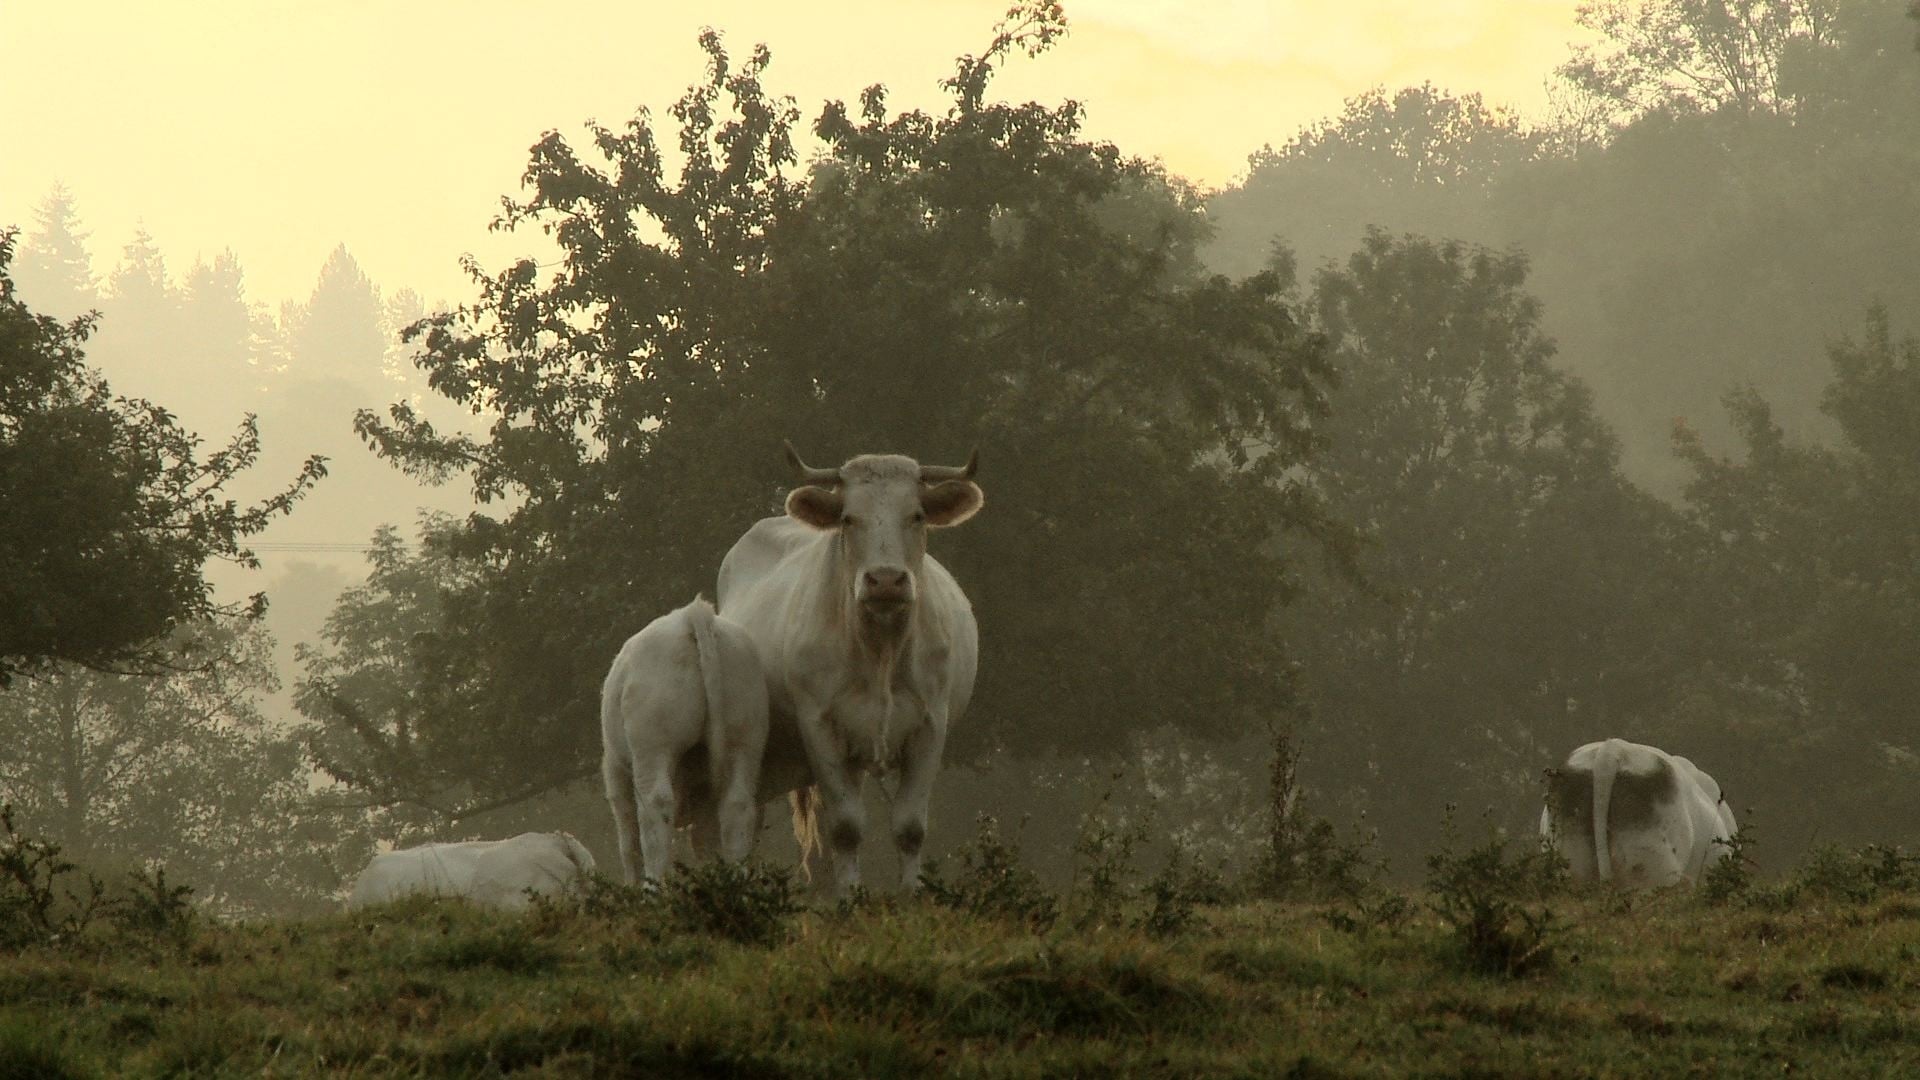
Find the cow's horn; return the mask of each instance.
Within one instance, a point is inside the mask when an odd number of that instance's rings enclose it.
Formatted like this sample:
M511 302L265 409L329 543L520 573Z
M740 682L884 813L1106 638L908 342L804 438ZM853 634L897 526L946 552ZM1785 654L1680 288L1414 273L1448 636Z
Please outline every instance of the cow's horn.
M838 468L829 469L813 468L804 463L789 440L784 442L787 459L804 484L819 486L831 486L838 485L842 482Z
M921 482L930 484L953 480L966 480L971 478L977 470L978 460L978 451L976 446L971 452L965 465L957 468L953 467L921 465L919 474Z

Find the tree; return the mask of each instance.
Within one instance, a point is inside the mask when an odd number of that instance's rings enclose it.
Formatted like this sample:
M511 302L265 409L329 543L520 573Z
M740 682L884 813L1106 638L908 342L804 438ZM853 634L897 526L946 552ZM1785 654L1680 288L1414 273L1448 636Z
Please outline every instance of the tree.
M1838 446L1790 441L1763 397L1746 387L1726 397L1745 451L1739 460L1713 455L1698 432L1681 425L1675 447L1694 475L1686 493L1690 512L1706 540L1723 642L1719 660L1737 701L1701 718L1704 724L1726 716L1725 752L1752 782L1798 808L1796 819L1833 841L1910 839L1920 803L1913 795L1920 743L1920 586L1912 571L1920 557L1920 339L1895 340L1886 311L1875 308L1860 339L1843 338L1829 348L1832 376L1821 405L1842 432Z
M0 518L0 684L55 661L126 670L168 670L180 663L180 653L160 643L182 624L264 609L263 596L239 605L217 602L202 572L212 557L255 565L244 541L290 509L324 472L320 459L309 459L286 488L252 506L235 503L224 489L255 462L259 440L250 416L224 448L201 457L197 437L182 429L164 409L149 402L115 397L102 377L86 365L82 345L93 325L88 316L66 323L35 313L16 297L9 273L15 236L0 232L0 502L7 510Z
M1065 29L1057 7L1023 5L984 54L959 60L946 116L888 113L883 88L868 89L856 112L830 103L814 125L828 149L804 182L792 175L794 107L762 90L765 48L737 70L715 34L703 35L709 76L672 107L683 164L671 180L646 112L621 131L593 126L593 164L555 133L534 147L526 201L510 201L501 227L539 226L564 252L547 281L530 259L477 279L479 302L420 325L421 363L439 394L499 416L484 438L448 438L403 404L360 425L380 451L423 476L468 469L478 498L516 497L512 510L468 522L453 548L484 566L481 587L452 594L436 647L441 688L414 730L437 730L478 792L505 795L584 772L594 748L595 691L621 639L706 586L728 545L783 494L782 434L823 460L887 447L954 462L979 441L991 507L960 542L935 544L968 590L985 625L981 685L949 753L965 759L1010 746L1115 747L1128 731L1160 721L1217 734L1255 725L1285 697L1285 663L1261 626L1288 584L1276 532L1335 533L1287 471L1308 456L1328 374L1314 340L1297 326L1271 273L1239 281L1196 275L1192 243L1204 230L1197 199L1154 167L1079 136L1079 107L988 103L991 72L1015 48L1037 53Z
M1744 113L1785 111L1792 104L1784 75L1799 50L1828 46L1840 5L1836 0L1595 0L1577 7L1577 23L1607 39L1601 47L1582 46L1556 71L1561 79L1597 99L1611 103L1616 128L1655 110L1714 111L1725 108Z
M274 689L270 640L255 624L233 620L182 627L169 644L182 652L181 669L160 677L111 675L63 665L0 694L0 739L9 749L0 765L0 796L15 807L24 826L61 844L68 854L96 868L162 864L173 881L193 885L197 896L228 912L312 910L328 905L343 876L369 853L365 835L352 819L313 801L299 741L271 731L258 712L256 696Z
M1823 341L1854 321L1862 297L1883 301L1897 322L1920 315L1920 233L1893 225L1920 216L1920 111L1908 107L1920 90L1910 0L1858 0L1837 7L1819 35L1801 34L1782 50L1778 77L1782 108L1668 107L1617 115L1614 99L1590 102L1606 114L1603 136L1583 143L1561 131L1516 130L1534 139L1530 155L1492 156L1447 150L1438 161L1506 161L1467 171L1467 183L1411 185L1412 168L1390 169L1404 147L1426 145L1400 128L1421 129L1438 102L1403 112L1389 95L1310 127L1273 154L1259 155L1244 182L1212 197L1208 211L1221 230L1206 252L1210 266L1234 274L1265 265L1275 238L1287 244L1308 270L1359 247L1363 226L1521 249L1530 256L1529 289L1539 298L1562 365L1592 388L1600 413L1621 435L1624 467L1635 480L1676 501L1687 476L1668 444L1672 418L1683 415L1710 440L1736 438L1718 402L1728 384L1752 383L1769 399L1785 432L1797 439L1830 439L1831 423L1815 408L1825 379ZM1315 157L1296 161L1286 146L1313 143ZM1492 131L1469 145L1504 146Z
M1527 263L1519 255L1374 231L1345 265L1316 275L1313 306L1344 380L1333 398L1325 451L1312 465L1336 513L1365 527L1370 542L1360 558L1368 589L1318 581L1281 621L1303 668L1312 725L1306 759L1319 787L1348 794L1404 855L1430 849L1445 804L1524 805L1538 770L1590 737L1660 731L1661 707L1684 662L1672 645L1682 625L1677 518L1619 476L1617 443L1579 382L1553 366L1554 345L1539 330L1539 304L1524 291Z
M292 319L286 319L289 357L294 378L308 380L339 379L370 393L383 385L386 342L381 330L384 311L378 291L342 243L333 250L322 267L313 294Z
M394 526L378 528L366 555L371 569L365 582L341 592L321 628L318 644L301 644L295 651L303 673L296 686L295 705L308 722L299 732L315 765L338 782L371 797L370 805L387 808L379 819L382 833L401 834L430 824L434 815L456 807L471 812L471 790L461 773L467 758L456 731L419 722L435 709L422 696L444 697L443 683L437 676L433 637L445 626L448 594L473 581L474 573L446 551L457 525L445 515L422 515L417 546L410 548ZM441 794L446 801L426 802L421 792Z
M20 293L37 308L62 319L74 319L94 309L99 303L98 287L84 243L89 234L82 229L71 192L62 184L57 184L35 212L37 226L20 248L18 263L14 270Z
M187 351L183 332L181 292L174 285L161 252L144 228L139 228L123 250L123 260L108 278L103 304L102 328L93 350L102 367L123 384L130 383L146 393L171 389Z
M243 270L232 251L223 251L211 261L198 260L188 273L181 291L180 323L183 346L170 380L171 387L195 403L194 417L212 417L259 409L265 375L255 361L253 342L254 307L246 301Z
M1340 115L1308 126L1276 150L1270 145L1250 157L1244 181L1212 198L1209 210L1223 226L1208 253L1211 264L1239 273L1265 266L1276 239L1311 267L1346 255L1357 247L1368 226L1452 236L1485 236L1497 184L1544 153L1541 136L1527 127L1512 110L1486 104L1478 93L1455 96L1428 83L1389 94L1377 88L1347 100Z

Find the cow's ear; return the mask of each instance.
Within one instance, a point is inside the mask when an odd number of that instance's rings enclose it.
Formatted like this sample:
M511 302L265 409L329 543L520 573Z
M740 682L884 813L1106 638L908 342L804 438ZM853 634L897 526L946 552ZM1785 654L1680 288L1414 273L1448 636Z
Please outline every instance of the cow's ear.
M975 514L983 506L984 498L982 490L973 482L966 480L949 480L922 490L920 499L928 524L934 527L946 527L961 524Z
M841 494L826 488L814 486L804 486L792 490L786 499L786 512L792 517L815 528L830 529L839 526L844 510L844 500Z

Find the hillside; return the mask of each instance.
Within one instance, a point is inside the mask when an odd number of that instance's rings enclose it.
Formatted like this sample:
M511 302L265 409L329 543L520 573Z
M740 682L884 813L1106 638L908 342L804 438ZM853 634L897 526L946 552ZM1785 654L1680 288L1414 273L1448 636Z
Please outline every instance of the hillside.
M1420 895L1401 919L1382 892L1367 905L1253 902L1193 908L1191 922L1156 937L1142 927L1185 902L1116 911L1084 929L1065 916L1041 934L1017 919L964 914L923 902L873 902L770 918L780 942L768 948L715 936L622 889L599 888L588 901L506 917L454 903L411 902L358 914L240 925L197 923L155 936L115 935L24 949L0 962L0 1075L544 1075L768 1076L1279 1075L1893 1075L1920 1061L1912 961L1920 949L1920 894L1879 887L1872 864L1842 859L1724 907L1694 895L1556 897L1550 960L1522 977L1470 973L1455 935Z

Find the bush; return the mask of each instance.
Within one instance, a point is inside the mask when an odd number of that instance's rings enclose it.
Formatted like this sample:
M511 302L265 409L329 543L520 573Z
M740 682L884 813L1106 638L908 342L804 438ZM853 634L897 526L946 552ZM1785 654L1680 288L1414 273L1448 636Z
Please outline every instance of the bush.
M531 910L543 933L564 927L566 920L574 915L629 924L657 942L671 933L707 935L749 945L772 947L784 940L787 920L803 909L791 871L749 861L735 863L722 860L693 865L677 864L665 881L625 884L593 874L587 877L580 888L560 897L536 896Z
M1728 850L1728 856L1707 867L1701 883L1700 896L1710 904L1721 905L1752 896L1756 864L1749 854L1757 842L1750 819L1730 840L1715 839L1714 843Z
M111 911L114 924L128 931L183 942L192 929L195 914L190 898L195 890L189 886L168 884L164 867L155 866L129 873L130 888Z
M978 816L976 837L956 850L953 856L959 858L959 869L950 883L943 875L944 860L930 861L922 872L921 882L925 895L936 904L965 913L1024 924L1035 933L1043 933L1055 923L1060 913L1058 903L1044 888L1035 874L1019 865L1019 848L1000 839L996 818L984 812Z
M1566 888L1566 864L1559 854L1546 846L1527 843L1510 859L1507 838L1488 821L1483 842L1456 855L1454 849L1457 836L1450 806L1444 824L1445 846L1428 858L1427 886L1432 895L1431 907L1453 930L1466 968L1510 977L1549 967L1554 959L1552 939L1562 927L1543 899Z
M75 876L76 865L61 856L61 845L22 834L16 829L11 804L0 805L0 887L0 948L15 948L78 937L101 911L111 906L104 885L90 874Z
M19 832L10 805L0 805L0 949L16 949L36 945L77 943L101 920L125 933L183 945L190 936L196 914L190 898L195 890L189 886L169 884L163 867L155 865L128 873L126 887L113 891L96 875L82 869L62 855L62 845Z
M743 944L770 947L784 940L787 920L802 910L799 893L790 871L750 861L734 862L720 860L698 865L681 865L666 880L659 896L672 925L687 932L707 934Z
M1364 893L1349 899L1347 907L1326 910L1322 917L1333 929L1363 937L1375 929L1381 929L1396 935L1412 914L1414 905L1404 894L1372 884Z
M1172 936L1187 930L1196 918L1198 905L1221 904L1226 898L1226 890L1219 875L1203 867L1188 864L1182 853L1176 849L1163 870L1147 883L1144 891L1148 902L1147 909L1136 922L1139 929L1154 937Z
M1906 854L1897 846L1870 844L1851 852L1831 844L1815 849L1794 877L1791 887L1795 893L1861 903L1871 902L1885 892L1906 892L1920 890L1920 857Z
M1296 777L1300 753L1289 730L1275 727L1270 772L1267 842L1250 871L1246 883L1251 894L1270 899L1340 898L1359 902L1381 892L1375 881L1383 868L1372 852L1374 837L1370 832L1342 841L1331 821L1310 815Z
M1110 786L1101 797L1099 809L1084 816L1073 847L1075 859L1068 899L1069 906L1075 910L1074 925L1081 930L1116 920L1134 892L1135 854L1147 835L1147 822L1142 820L1123 827L1115 825L1107 809L1112 797Z

